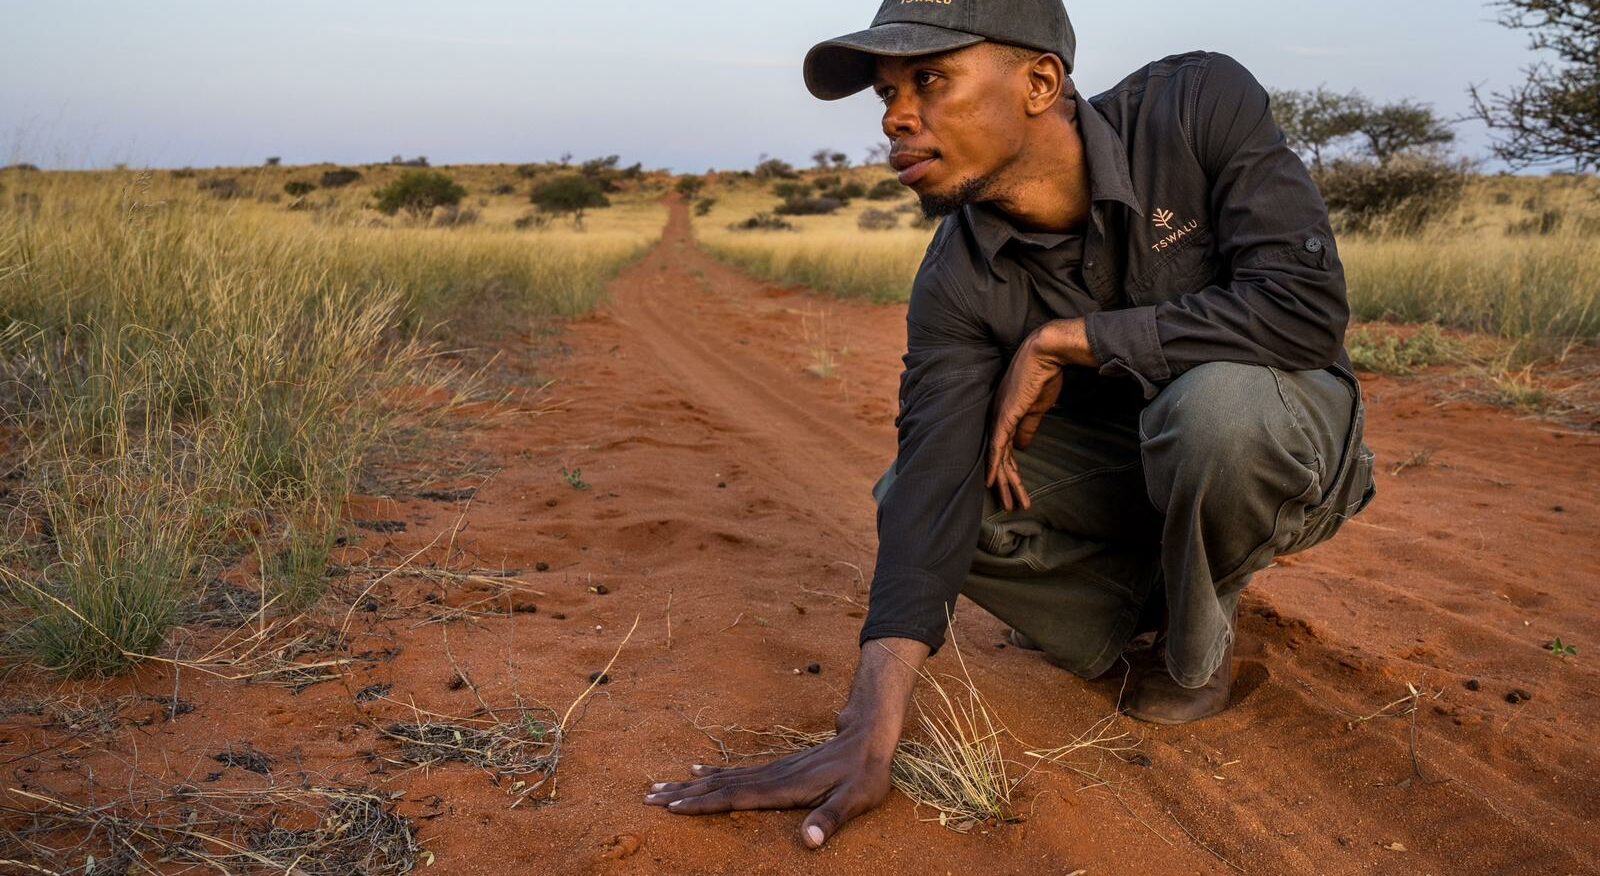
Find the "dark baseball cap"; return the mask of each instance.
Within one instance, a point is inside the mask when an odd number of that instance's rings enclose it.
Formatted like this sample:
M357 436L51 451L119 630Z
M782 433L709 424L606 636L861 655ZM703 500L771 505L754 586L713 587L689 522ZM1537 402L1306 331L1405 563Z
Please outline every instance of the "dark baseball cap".
M803 66L807 88L819 99L837 100L854 94L874 84L877 56L909 57L950 51L989 41L1054 53L1061 58L1069 74L1073 70L1076 38L1062 0L884 0L869 29L819 43L808 52Z

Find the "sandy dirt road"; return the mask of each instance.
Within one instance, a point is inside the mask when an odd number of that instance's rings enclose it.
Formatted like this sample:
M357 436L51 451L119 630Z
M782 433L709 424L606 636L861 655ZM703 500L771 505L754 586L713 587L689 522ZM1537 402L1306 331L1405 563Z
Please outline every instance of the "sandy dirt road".
M184 775L183 762L240 739L325 778L392 783L442 873L1326 873L1599 873L1600 683L1599 437L1464 404L1438 406L1428 380L1368 380L1369 439L1382 465L1377 502L1336 540L1259 574L1244 603L1236 708L1200 725L1158 729L1119 719L1143 738L1141 762L1079 760L1098 780L1062 770L1032 772L1017 791L1021 822L953 834L898 795L814 853L800 846L796 811L686 819L640 804L648 786L720 757L714 736L739 745L727 726L829 729L852 671L876 539L870 484L890 461L904 308L841 302L757 283L696 249L684 209L675 205L662 243L615 282L610 304L563 334L571 354L544 363L560 413L493 420L460 433L499 467L468 508L459 541L483 566L536 569L537 611L450 625L363 620L398 643L399 656L343 683L290 692L204 680L185 682L196 713L137 732L145 770ZM637 616L639 625L598 693L578 712L553 803L509 810L507 792L470 767L375 776L352 689L392 683L390 697L451 715L472 708L468 692L450 689L454 662L496 703L518 696L564 707L610 657ZM973 677L1015 736L1037 746L1060 745L1115 709L1118 679L1084 683L1002 642L1002 625L963 602L955 630ZM353 502L356 515L409 521L409 532L385 536L403 554L454 522L460 507L397 493ZM1360 719L1408 696L1408 684L1421 693L1414 717ZM1578 659L1556 659L1542 644L1557 635L1584 648ZM813 374L818 348L844 349L827 378ZM1431 460L1392 475L1388 467L1426 448ZM172 682L154 670L137 682L159 691ZM570 486L561 469L580 469L586 491ZM955 671L948 648L931 668ZM1532 693L1529 702L1507 702L1513 688Z

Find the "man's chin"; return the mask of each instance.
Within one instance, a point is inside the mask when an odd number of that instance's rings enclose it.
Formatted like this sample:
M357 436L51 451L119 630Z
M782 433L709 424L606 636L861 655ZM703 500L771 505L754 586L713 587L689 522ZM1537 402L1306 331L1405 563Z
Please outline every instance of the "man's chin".
M986 187L986 181L980 178L970 178L953 187L949 187L934 191L918 192L920 206L926 218L931 220L947 216L980 199Z

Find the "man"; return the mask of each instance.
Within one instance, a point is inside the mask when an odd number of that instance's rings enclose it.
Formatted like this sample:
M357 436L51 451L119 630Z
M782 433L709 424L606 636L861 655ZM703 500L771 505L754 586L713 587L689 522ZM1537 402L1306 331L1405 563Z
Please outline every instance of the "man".
M873 86L882 100L893 165L930 214L946 215L917 276L910 301L896 462L876 487L880 544L857 673L834 740L767 765L735 769L695 766L693 782L657 784L645 801L687 815L742 809L807 807L801 840L818 848L845 822L882 801L918 668L940 646L958 591L1010 624L1015 642L1086 678L1111 670L1138 632L1157 632L1125 708L1135 718L1169 724L1201 719L1227 707L1237 607L1241 588L1276 556L1321 543L1373 498L1372 456L1362 443L1363 404L1342 343L1349 312L1325 204L1271 116L1263 87L1231 57L1198 52L1159 60L1089 101L1071 83L1076 39L1060 0L885 0L870 29L817 45L806 58L806 82L815 96L834 100Z

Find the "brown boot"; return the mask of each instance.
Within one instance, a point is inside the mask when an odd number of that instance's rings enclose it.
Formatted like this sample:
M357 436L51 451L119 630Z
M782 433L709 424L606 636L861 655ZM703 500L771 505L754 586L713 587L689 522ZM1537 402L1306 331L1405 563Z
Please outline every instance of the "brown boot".
M1225 710L1229 704L1233 671L1233 646L1231 642L1219 667L1205 685L1194 689L1185 688L1177 684L1165 667L1157 649L1155 661L1139 679L1124 710L1130 716L1146 722L1168 725L1183 724L1212 716Z

